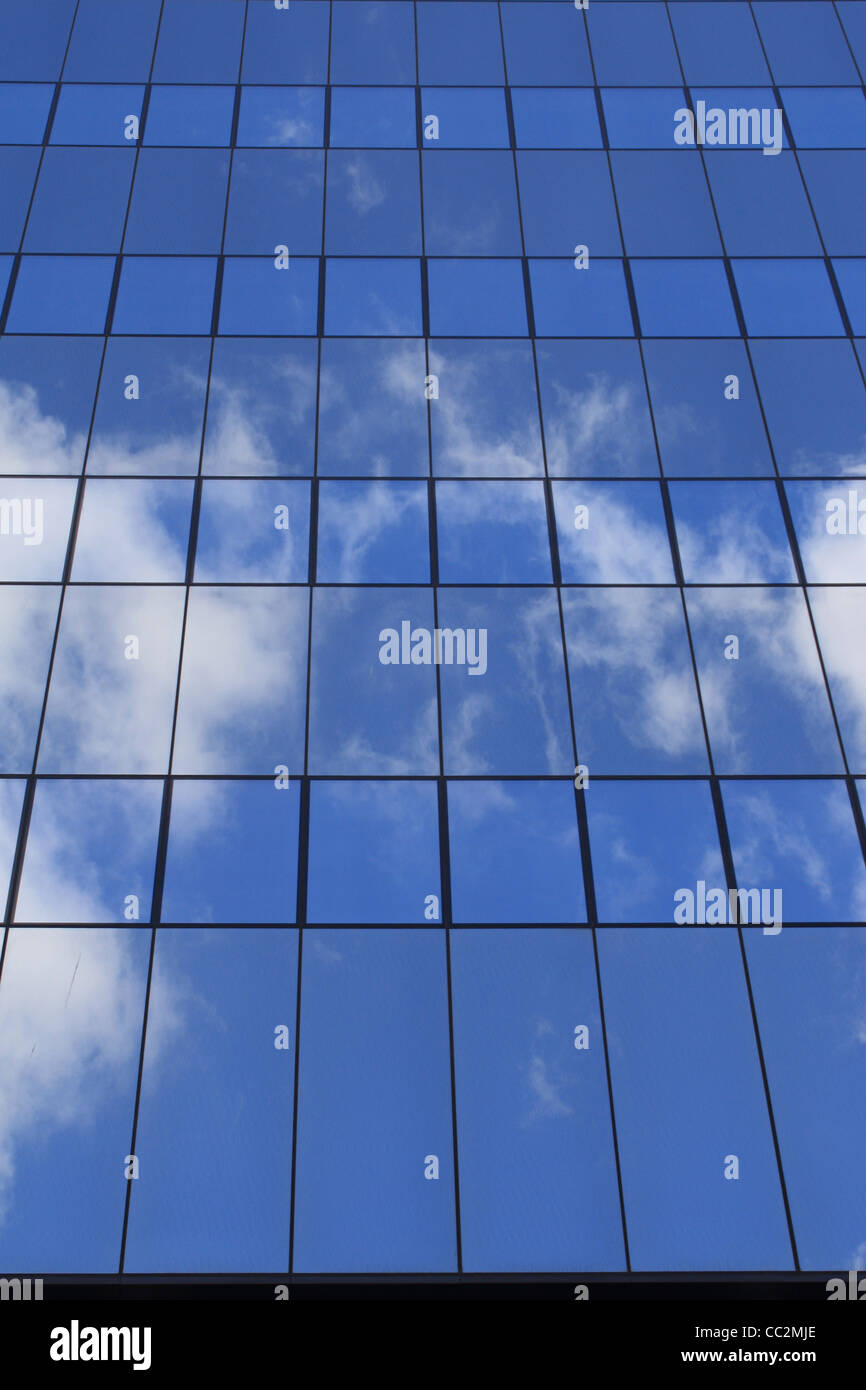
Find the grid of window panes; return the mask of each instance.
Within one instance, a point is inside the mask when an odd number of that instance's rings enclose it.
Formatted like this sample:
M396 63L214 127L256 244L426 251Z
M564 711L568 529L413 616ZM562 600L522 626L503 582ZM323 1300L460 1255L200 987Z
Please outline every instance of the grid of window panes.
M30 1272L476 1272L860 1269L866 1255L866 1201L858 1161L866 1134L866 832L866 93L866 1L848 0L382 0L0 0L0 696L0 877L7 899L0 981L0 1269Z

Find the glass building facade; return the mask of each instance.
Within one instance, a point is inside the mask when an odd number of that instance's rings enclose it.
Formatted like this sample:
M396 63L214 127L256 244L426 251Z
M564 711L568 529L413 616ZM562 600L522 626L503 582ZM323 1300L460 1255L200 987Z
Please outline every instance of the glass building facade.
M866 1L854 0L352 0L0 0L0 885L6 902L0 968L0 1270L46 1274L536 1275L857 1270L866 1264L866 824Z

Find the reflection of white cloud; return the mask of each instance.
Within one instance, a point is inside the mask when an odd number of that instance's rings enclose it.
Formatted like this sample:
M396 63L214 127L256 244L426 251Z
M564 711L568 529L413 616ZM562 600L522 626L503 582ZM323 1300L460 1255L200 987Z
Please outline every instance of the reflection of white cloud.
M12 387L0 380L0 474L17 473L35 475L57 473L74 473L80 470L84 454L85 437L82 433L70 434L62 422L41 411L36 391L30 386Z
M316 363L301 361L292 353L261 355L251 363L249 378L245 381L234 380L222 363L219 353L215 354L209 401L204 457L204 473L216 475L275 474L286 471L287 465L292 472L304 471L292 456L292 436L297 431L303 438L311 400L315 399ZM304 457L301 464L305 467L309 461Z
M409 528L411 534L417 532L419 520L426 532L427 520L427 497L424 485L388 484L373 482L360 486L352 485L343 496L342 505L336 506L336 495L327 482L321 485L318 538L321 575L326 565L328 582L350 583L368 578L367 564L369 556L390 532L397 539L402 528Z
M13 1204L17 1164L26 1162L26 1145L47 1143L56 1132L91 1127L109 1103L125 1106L131 1131L133 1091L143 1016L146 955L134 951L132 934L121 929L11 928L0 991L0 1223Z
M603 455L607 466L601 471L608 473L611 459L621 474L644 472L641 464L646 447L646 403L631 384L613 382L604 374L589 373L589 387L581 391L567 387L558 381L552 385L556 408L545 422L546 448L550 472L559 476L577 473L593 473L599 455Z
M370 162L358 153L343 164L342 169L348 182L347 199L353 210L363 216L382 204L387 196L387 186L373 174Z
M701 518L699 529L682 520L677 520L676 531L683 569L687 582L706 581L723 584L749 583L762 578L770 581L793 580L795 576L790 550L784 537L776 543L758 518L750 517L744 509L736 511L721 509Z
M483 354L474 356L464 353L452 357L431 345L429 372L440 377L440 397L432 403L435 453L438 473L460 476L537 476L543 472L537 411L534 405L530 415L509 409L507 399L492 396L490 375L500 364L506 384L516 357L513 349L485 343Z
M537 1022L534 1042L528 1064L523 1068L530 1104L529 1109L521 1119L521 1127L525 1129L537 1121L570 1116L574 1113L571 1105L565 1100L565 1093L576 1086L575 1078L566 1074L558 1063L551 1063L541 1055L540 1039L554 1033L552 1026L543 1019Z
M756 767L753 743L756 719L763 717L755 707L756 689L750 680L738 681L738 663L725 661L721 650L726 634L736 634L740 643L740 661L752 664L766 681L774 681L787 701L797 705L807 730L813 725L822 745L825 733L832 733L822 673L806 606L798 590L753 587L734 589L689 589L686 601L693 630L715 627L717 634L717 661L702 661L700 668L701 691L711 739L718 759L724 754L724 771L741 772L776 769Z

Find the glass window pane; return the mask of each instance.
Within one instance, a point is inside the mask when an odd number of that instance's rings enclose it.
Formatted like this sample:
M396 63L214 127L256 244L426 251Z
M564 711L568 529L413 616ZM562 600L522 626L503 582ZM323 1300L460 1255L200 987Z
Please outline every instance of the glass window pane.
M759 475L772 476L774 470L745 346L739 341L698 339L682 341L644 341L643 350L663 471L668 476L690 476ZM754 344L758 351L766 345Z
M199 335L210 331L217 264L216 258L151 256L125 256L123 260L111 331L120 334L176 334Z
M192 146L227 146L230 142L235 92L233 87L179 86L152 86L143 139L147 145Z
M601 922L672 922L679 901L675 896L682 887L695 894L698 882L725 891L725 880L709 787L705 781L594 782L587 803L598 915Z
M596 105L593 92L587 89L549 88L544 89L514 88L512 94L516 145L521 148L594 148L602 145Z
M278 265L275 256L250 258L228 257L224 262L219 321L220 334L240 334L307 335L316 332L320 266L318 258L290 256L288 266Z
M77 484L71 479L19 478L7 480L3 488L4 496L0 497L0 579L22 581L49 581L62 579Z
M599 947L630 1252L633 1268L645 1270L791 1270L793 1260L737 934L724 928L636 930L599 933ZM729 1180L737 1159L737 1181Z
M203 922L281 923L295 920L297 882L299 783L277 784L277 780L206 780L174 780L161 917L161 922Z
M231 83L238 77L245 6L240 0L224 0L216 7L207 0L165 0L160 20L159 35L154 62L153 79L157 82Z
M135 338L117 337L108 339L87 465L88 474L195 474L198 469L208 369L209 341L200 339Z
M331 21L330 76L334 83L397 83L415 84L415 37L414 6L407 0L392 0L385 8L373 0L335 0Z
M304 589L248 587L193 589L190 593L185 634L173 766L175 773L272 774L281 766L294 773L303 768L304 727L309 599Z
M115 262L111 256L23 256L20 263L7 324L8 332L64 334L98 334L104 331Z
M631 268L642 331L649 336L700 337L737 336L738 326L723 261L710 259L696 260L631 260Z
M127 146L136 141L136 135L128 117L141 118L144 95L143 86L105 85L81 85L64 83L52 123L50 140L52 144L81 145L116 145Z
M0 149L0 181L4 190L4 199L0 209L0 251L12 253L17 252L27 216L36 175L39 156L38 151L34 149L8 147Z
M538 368L549 472L553 476L658 476L658 464L640 357L636 343L603 341L568 342L547 340L538 343Z
M796 574L775 486L772 482L700 482L672 482L670 492L682 565L687 583L751 583L794 582Z
M436 784L432 782L353 781L314 782L311 787L307 920L314 923L422 923L440 919L441 884L439 862L439 833Z
M429 367L437 382L438 395L432 397L430 411L434 473L439 476L499 477L542 476L544 471L533 355L528 341L450 341L439 339L430 342Z
M452 640L442 637L441 654L442 722L446 771L453 774L559 775L572 769L566 684L558 608L552 589L447 589L439 591L438 628L455 633Z
M722 791L738 886L773 891L774 917L780 922L841 922L862 920L866 889L866 873L848 793L842 780L806 781L789 780L722 783Z
M577 269L573 260L534 260L529 263L536 330L543 336L583 337L602 336L626 336L632 331L632 318L621 260L596 260L586 269Z
M512 154L506 151L427 151L423 155L424 222L426 253L433 256L487 255L504 256L521 254L521 239Z
M96 337L3 337L0 341L0 474L20 473L25 474L78 473L82 469L104 340Z
M753 8L776 82L797 84L822 83L828 84L855 83L858 79L857 72L836 17L835 7L826 7L813 0L803 0L794 16L784 8L764 0L757 0Z
M598 256L616 256L622 249L606 153L598 151L519 150L516 157L526 251L529 256L557 256L572 250L576 244L586 245Z
M439 771L435 675L432 660L433 608L431 590L390 588L338 589L318 588L313 603L309 751L309 771L314 774L434 775ZM430 663L411 662L411 632L425 631L432 653ZM353 691L351 703L346 701L346 689Z
M499 84L503 82L502 47L497 9L482 0L462 0L461 4L445 6L425 0L421 0L417 7L419 72L421 82L446 84L481 83Z
M34 252L113 252L119 250L124 227L135 158L133 150L48 148L45 152L24 242L25 249Z
M686 79L689 84L734 81L744 84L763 84L771 79L762 51L759 34L752 15L752 6L739 0L715 0L710 6L702 0L682 0L670 10L671 21Z
M506 0L500 6L502 21L508 81L518 85L592 85L593 79L583 16L571 7L545 0L521 1Z
M319 486L316 575L318 583L428 583L430 575L428 525L428 495L425 483L398 481L323 481Z
M674 575L661 493L656 483L617 482L613 483L556 483L553 490L563 581L570 583L673 583Z
M316 389L316 341L299 339L278 344L268 340L220 338L215 342L210 384L203 464L204 474L283 476L311 474L313 469Z
M534 583L551 583L550 546L544 492L542 482L474 482L462 481L436 483L437 532L440 581L445 584Z
M670 590L630 587L564 590L562 600L578 755L589 773L645 775L707 772L707 753L680 595Z
M119 923L149 919L163 786L157 780L116 781L105 778L80 780L43 780L37 784L15 916L18 923Z
M416 148L416 115L414 90L410 88L390 87L365 88L361 87L331 87L330 129L329 138L331 147L363 148L367 147Z
M850 1155L866 1125L860 1056L864 992L862 929L821 928L792 930L770 938L755 930L745 931L748 958L801 1268L809 1270L858 1270L862 1247L863 1191Z
M15 15L15 22L5 26L3 50L0 60L0 81L10 76L21 81L54 81L59 75L76 7L75 0L46 0L36 7L26 7Z
M64 69L64 76L71 81L94 82L120 81L129 82L144 82L148 80L160 11L160 0L79 0Z
M237 146L321 146L323 142L324 88L304 87L246 87L241 88L241 99L237 141ZM304 0L295 0L295 10Z
M195 560L195 579L197 583L306 583L308 575L310 496L309 484L301 482L237 481L219 479L205 482L202 487Z
M366 260L358 258L330 259L327 263L325 298L325 333L354 336L363 333L396 337L421 333L421 286L419 262L415 259L397 260Z
M193 489L192 481L88 478L77 529L72 574L73 581L128 583L183 583L185 578Z
M143 149L139 154L124 246L125 252L146 253L220 253L229 167L228 153L214 150Z
M443 259L428 262L431 332L435 335L489 336L502 337L520 335L526 332L526 306L521 264L518 260L469 260Z
M52 927L9 931L0 992L0 1059L4 1080L4 1128L3 1237L4 1263L9 1269L114 1274L119 1264L126 1187L122 1162L131 1137L147 972L150 931L139 928L80 930Z
M66 591L40 749L39 771L53 773L122 774L165 773L168 765L183 610L183 590L177 587L73 587Z
M464 1268L471 1271L622 1269L625 1263L592 944L588 933L539 929L531 931L459 931L451 934L461 1205L461 1231Z
M453 918L458 923L585 922L585 904L574 792L570 781L457 781L448 784L448 804Z
M837 587L809 590L809 599L816 627L817 636L849 765L852 772L866 773L866 682L863 678L859 644L851 642L851 633L861 631L866 615L866 589Z
M44 585L24 586L5 584L0 587L0 630L4 635L4 660L0 673L0 700L5 714L0 731L0 766L3 772L30 772L32 766L57 616L60 592L57 587ZM6 893L4 877L11 865L11 849L8 864L0 851L0 898ZM0 780L0 796L12 793L13 783ZM11 808L5 807L2 821L7 826L5 812ZM14 848L14 825L10 832Z
M428 87L422 90L422 130L426 148L508 148L510 143L503 89ZM416 144L413 121L413 138L405 143Z
M755 371L779 469L784 474L843 475L862 471L862 459L866 429L866 396L856 357L847 342L806 340L754 342L751 346Z
M277 11L274 5L257 3L248 6L244 42L242 81L255 83L321 83L326 81L329 37L329 11L316 0L293 0L288 9Z
M362 1272L452 1271L457 1267L445 950L440 930L309 930L305 931L301 1023L294 1268L297 1272Z
M427 373L424 343L411 340L339 339L325 338L322 343L318 407L318 471L320 475L427 475L429 468L427 413L424 384Z
M295 931L220 931L163 929L157 934L136 1145L145 1181L133 1184L124 1267L132 1271L249 1271L288 1268L295 1001L297 985L297 940ZM275 1029L289 1027L289 1048L276 1048Z
M803 594L794 589L770 588L741 589L721 588L687 591L686 600L715 770L720 773L783 773L795 767L802 773L842 773L843 764Z
M334 149L328 159L325 248L328 254L390 256L419 255L421 251L420 189L417 154L409 151L344 151ZM318 236L321 242L321 219Z
M666 5L655 0L639 4L611 1L597 6L589 19L589 34L597 81L602 84L625 85L657 85L679 81L679 65L668 18Z
M233 156L231 185L225 237L225 250L231 254L273 254L276 246L287 245L291 254L318 254L322 244L323 194L323 154L313 150L240 150Z

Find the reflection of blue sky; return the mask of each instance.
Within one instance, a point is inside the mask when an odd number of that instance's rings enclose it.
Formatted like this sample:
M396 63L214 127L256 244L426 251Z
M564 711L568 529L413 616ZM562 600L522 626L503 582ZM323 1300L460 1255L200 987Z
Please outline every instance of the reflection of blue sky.
M848 474L866 471L866 399L855 356L848 343L825 340L759 341L751 345L759 390L771 433L777 461L782 474Z
M308 928L304 937L294 1267L297 1272L358 1271L450 1271L456 1267L456 1243L445 949L442 931L354 930L326 931ZM439 1158L439 1179L424 1179L425 1162L430 1155Z
M671 485L670 492L685 580L689 583L751 583L794 582L796 575L776 490L772 482L676 482Z
M458 1130L460 1148L461 1228L464 1267L471 1271L623 1269L624 1257L592 946L588 933L538 929L531 931L462 931L451 934ZM583 1024L589 1031L588 1048L575 1049L575 1028Z
M540 482L461 482L438 482L436 487L437 531L440 581L445 583L551 583L550 553L543 487Z
M578 922L586 920L573 788L570 781L548 783L527 781L501 782L450 782L448 793L453 909L456 922Z
M791 1269L792 1256L736 932L724 927L599 932L599 947L631 1262L635 1270L692 1269ZM723 1170L729 1154L739 1158L740 1179L726 1181Z
M15 918L20 922L123 922L132 906L128 901L133 895L138 901L138 921L149 919L161 799L161 783L148 780L131 781L78 779L40 781L37 785Z
M863 1049L866 1044L866 969L862 930L827 927L784 931L774 938L746 928L747 954L801 1267L805 1269L862 1269L866 1263L866 1211L862 1182L850 1155L860 1147L866 1121L863 1084Z
M242 932L164 929L157 933L137 1138L142 1177L132 1187L125 1267L130 1270L204 1271L286 1269L288 1262L295 1008L289 1003L297 987L297 951L295 931L246 930ZM290 1048L274 1048L275 1027L288 1025Z
M314 782L311 789L307 919L311 922L358 923L423 922L430 894L440 902L433 921L442 919L436 786L434 782L352 781Z
M438 610L439 628L487 629L487 669L484 675L470 676L467 666L445 665L440 666L445 770L454 774L542 774L567 772L571 766L566 682L556 599L551 589L460 589L440 590ZM384 668L399 677L399 668Z
M549 340L538 343L538 367L549 471L554 476L658 476L658 467L637 344L630 342L570 342Z
M287 922L295 919L296 893L299 784L277 787L272 779L251 781L177 780L172 789L170 830L161 915L162 922Z
M866 912L866 876L846 788L842 781L787 781L722 783L722 792L738 885L782 889L784 917L787 921L860 921Z
M744 346L740 341L699 339L682 341L646 341L643 348L663 469L667 476L772 475L772 463ZM725 381L728 376L738 377L738 399L725 398ZM777 344L757 344L758 348Z
M312 674L309 746L311 773L432 774L438 772L435 673L432 665L383 665L379 660L379 633L388 627L400 631L403 620L410 621L413 628L434 629L431 591L420 589L322 589L314 595L312 637ZM340 652L340 662L329 661L326 654ZM459 668L465 680L469 678L465 668ZM352 692L351 702L346 701L347 690Z
M701 781L684 782L619 781L595 783L587 799L591 848L599 920L603 922L673 921L675 892L682 887L694 890L698 879L722 888L726 887L708 783Z

